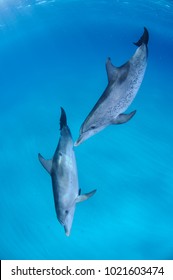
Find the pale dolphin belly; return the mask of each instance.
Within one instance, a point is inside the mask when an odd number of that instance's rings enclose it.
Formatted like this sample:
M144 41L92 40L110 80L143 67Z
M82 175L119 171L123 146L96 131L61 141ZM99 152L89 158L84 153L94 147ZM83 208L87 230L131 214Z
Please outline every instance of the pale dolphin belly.
M78 184L78 180L76 164L75 159L73 154L69 155L63 154L61 153L57 160L57 163L54 163L54 170L52 170L52 183L55 202L57 212L59 208L67 209L72 206L75 200L78 195L79 189Z

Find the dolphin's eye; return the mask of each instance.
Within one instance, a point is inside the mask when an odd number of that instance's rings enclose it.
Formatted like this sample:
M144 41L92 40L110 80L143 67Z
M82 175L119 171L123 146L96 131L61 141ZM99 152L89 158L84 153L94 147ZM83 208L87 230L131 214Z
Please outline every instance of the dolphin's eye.
M91 125L91 129L95 129L97 127L93 125L92 127Z
M67 210L64 212L67 214L70 212Z

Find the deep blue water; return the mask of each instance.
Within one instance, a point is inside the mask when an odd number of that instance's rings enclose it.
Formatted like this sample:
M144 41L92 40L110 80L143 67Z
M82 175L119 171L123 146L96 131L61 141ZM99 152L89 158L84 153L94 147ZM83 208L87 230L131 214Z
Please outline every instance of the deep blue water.
M173 80L172 76L173 48L173 1L114 1L82 0L78 1L0 0L0 145L1 149L0 156L1 165L0 172L0 259L173 259L173 96ZM108 127L75 149L79 175L79 181L83 194L96 188L97 192L91 199L77 206L70 238L65 236L63 228L56 219L50 178L38 161L37 155L39 151L47 158L52 157L59 138L60 105L66 110L68 122L75 141L78 136L80 125L107 85L105 66L106 57L111 56L113 64L118 66L127 61L137 48L131 43L137 41L142 34L144 25L148 28L150 34L148 67L142 85L128 112L137 109L137 113L131 121L124 125Z

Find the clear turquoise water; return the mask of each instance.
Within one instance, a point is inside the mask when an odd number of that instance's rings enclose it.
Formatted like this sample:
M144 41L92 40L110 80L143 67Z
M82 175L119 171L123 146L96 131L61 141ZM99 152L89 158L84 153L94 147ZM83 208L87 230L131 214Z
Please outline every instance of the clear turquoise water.
M173 1L69 1L34 1L0 0L0 7L0 152L1 167L0 172L0 259L173 259L173 115L172 111L173 97L172 93L173 89L172 67L173 57ZM117 67L130 58L136 49L132 42L137 41L143 31L143 26L147 27L150 33L148 66L144 80L137 96L128 111L137 110L135 117L127 124L107 128L75 149L78 167L80 185L83 193L97 188L97 194L86 202L77 205L71 235L68 239L56 218L50 178L37 160L38 151L48 158L53 155L59 136L59 127L60 105L65 108L74 140L77 138L80 125L106 86L107 80L105 69L105 60L109 56Z

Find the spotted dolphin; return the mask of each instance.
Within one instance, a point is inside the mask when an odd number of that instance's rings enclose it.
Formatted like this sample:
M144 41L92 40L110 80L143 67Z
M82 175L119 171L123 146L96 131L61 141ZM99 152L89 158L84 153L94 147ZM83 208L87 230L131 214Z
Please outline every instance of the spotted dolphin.
M71 229L74 216L75 209L76 203L81 202L91 197L97 191L95 190L86 194L81 195L79 190L77 169L75 156L73 148L74 144L72 138L70 130L67 124L67 120L65 112L63 108L61 108L60 127L60 137L59 142L54 154L53 159L47 160L42 157L40 153L38 155L39 161L51 176L56 214L59 221L64 227L66 235L69 236Z
M108 58L106 64L106 68L108 79L108 84L105 90L95 105L82 124L80 130L79 137L74 145L77 146L83 142L90 137L94 135L102 130L108 126L112 124L121 124L126 122L130 120L135 114L136 110L128 114L124 114L125 110L127 109L134 99L142 82L145 72L147 64L148 50L147 46L149 38L148 30L144 27L144 32L142 36L135 45L138 47L136 51L129 61L119 67L115 67L111 62L111 58Z

